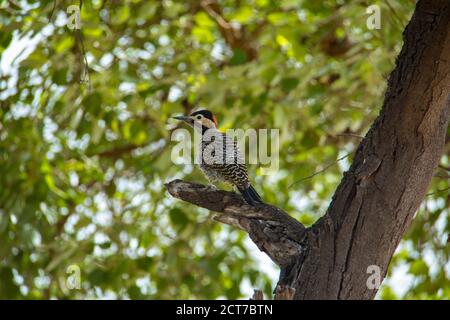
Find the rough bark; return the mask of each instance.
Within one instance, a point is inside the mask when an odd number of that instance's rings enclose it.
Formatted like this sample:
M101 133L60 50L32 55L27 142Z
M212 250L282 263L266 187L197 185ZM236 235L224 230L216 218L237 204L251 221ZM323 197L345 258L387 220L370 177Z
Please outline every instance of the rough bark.
M367 267L374 265L379 267L383 278L393 254L410 223L425 194L443 151L450 114L450 2L446 0L429 0L418 2L415 12L404 33L404 45L388 83L388 88L380 114L359 146L351 167L345 174L334 195L327 213L310 228L306 229L286 213L270 205L252 207L245 205L241 197L235 193L213 190L201 185L176 180L166 186L173 196L220 213L215 217L218 221L236 226L248 232L251 238L281 269L279 284L295 288L295 299L373 299L377 291L367 287Z
M217 190L208 186L177 180L175 180L165 185L171 195L207 209L220 213L213 217L214 220L234 226L247 232L260 250L264 252L279 266L287 266L294 262L302 251L302 243L304 239L306 229L300 223L283 211L271 205L260 205L255 207L247 205L241 196L233 192Z

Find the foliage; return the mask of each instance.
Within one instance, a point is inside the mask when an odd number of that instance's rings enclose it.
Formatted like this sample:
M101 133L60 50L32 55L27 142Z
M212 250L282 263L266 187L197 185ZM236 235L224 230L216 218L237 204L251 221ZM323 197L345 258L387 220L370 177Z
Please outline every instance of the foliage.
M366 23L368 1L319 1L265 0L221 1L169 0L82 1L80 31L67 27L69 1L1 1L0 12L0 52L1 56L0 102L0 298L100 298L104 297L157 299L170 298L244 298L243 282L271 293L275 281L262 271L243 232L212 222L208 212L172 199L165 190L164 182L177 178L206 182L197 169L173 164L170 160L172 147L171 134L177 125L170 117L199 108L208 108L216 114L222 128L280 128L280 170L274 175L261 175L261 170L254 165L250 171L254 184L265 200L283 208L308 226L323 215L338 183L351 158L347 158L314 177L303 179L355 149L381 107L388 74L402 45L401 34L414 8L414 1L371 1L382 9L381 30L368 30ZM441 164L416 219L392 262L389 275L380 293L380 298L450 298L448 236L450 229L449 201L450 151L448 144ZM405 266L412 282L403 295L395 294L395 270ZM67 290L65 282L69 265L78 265L81 270L81 290Z

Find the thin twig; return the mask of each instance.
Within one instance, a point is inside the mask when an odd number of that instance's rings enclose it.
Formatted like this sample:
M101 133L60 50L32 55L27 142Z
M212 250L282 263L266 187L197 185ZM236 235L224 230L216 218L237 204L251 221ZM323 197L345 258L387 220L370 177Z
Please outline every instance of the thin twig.
M365 137L360 135L349 133L342 133L334 135L337 137L347 137L345 136L352 137L362 139Z
M57 5L58 0L54 0L53 2L53 6L48 19L49 19L49 23L53 22L52 21L53 16Z
M327 170L331 167L338 163L340 161L346 158L355 152L351 152L339 158L335 161L329 164L321 170L318 171L312 174L297 181L291 184L289 187L290 188L298 183L299 183L308 179L312 178L317 175Z
M91 90L91 82L89 70L89 65L87 59L84 43L83 35L80 29L76 29L75 32L76 41L79 46L80 51L83 58L83 67L84 65L83 72L84 70L83 78L79 80L81 81L79 82L85 83L89 84L88 85L89 90Z
M385 0L385 2L387 5L389 9L392 13L393 15L396 19L399 24L401 29L403 30L404 28L405 23L403 22L401 18L397 13L393 7L390 3L389 0Z
M448 187L448 188L436 190L435 192L430 193L426 194L427 197L432 195L447 191L449 191L450 189L450 187Z
M211 5L216 3L212 1L202 1L200 5L213 19L215 19L219 26L224 29L232 29L232 27L228 21L227 21L218 13L211 7Z

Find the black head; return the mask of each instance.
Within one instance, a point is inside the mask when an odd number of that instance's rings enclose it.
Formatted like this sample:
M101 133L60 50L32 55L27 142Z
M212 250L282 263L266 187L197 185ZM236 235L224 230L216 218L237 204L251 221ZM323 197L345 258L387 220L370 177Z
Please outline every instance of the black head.
M201 115L206 118L214 122L216 120L214 120L215 118L211 111L207 110L198 110L200 111L196 111L190 114L191 117L194 117L198 115Z
M181 116L175 117L175 119L184 121L193 127L196 123L202 127L207 129L212 128L216 128L218 127L216 118L215 117L211 111L207 110L200 110L192 113L188 116Z

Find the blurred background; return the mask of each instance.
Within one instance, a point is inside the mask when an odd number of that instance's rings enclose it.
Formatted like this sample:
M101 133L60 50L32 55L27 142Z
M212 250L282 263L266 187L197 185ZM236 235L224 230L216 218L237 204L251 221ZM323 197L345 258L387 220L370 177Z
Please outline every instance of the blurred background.
M243 232L210 220L211 212L169 197L163 184L175 178L207 183L201 173L191 165L176 165L171 160L171 134L178 124L169 117L205 107L216 114L221 128L280 128L280 169L274 175L262 175L258 165L250 166L250 175L254 185L265 200L282 208L308 226L324 214L343 173L351 163L352 155L381 108L387 79L402 45L402 33L414 9L415 1L273 0L182 0L144 1L135 0L51 1L2 0L0 9L0 299L94 298L147 299L185 299L248 298L256 287L270 295L278 277L278 270ZM440 165L413 224L400 245L377 297L381 299L450 299L449 233L450 229L450 143L447 143ZM369 5L378 5L381 11L381 29L370 30L366 24ZM79 21L73 16L81 6Z

